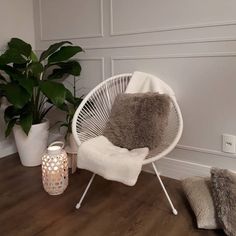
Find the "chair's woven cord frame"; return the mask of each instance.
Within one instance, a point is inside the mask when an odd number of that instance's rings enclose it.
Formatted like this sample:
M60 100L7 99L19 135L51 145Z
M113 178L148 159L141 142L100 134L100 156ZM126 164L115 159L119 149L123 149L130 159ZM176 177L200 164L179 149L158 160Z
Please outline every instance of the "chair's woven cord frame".
M95 137L102 134L104 128L106 123L109 118L109 114L113 103L117 94L124 93L132 74L128 73L129 74L122 74L114 76L104 81L98 85L85 97L80 105L75 112L72 124L72 131L76 141L79 146L83 141L84 141L90 138ZM166 143L167 143L166 147L157 154L148 158L143 161L143 165L151 163L165 156L173 150L177 144L182 134L183 128L183 120L181 112L178 104L176 100L175 96L171 96L172 113L173 115L174 123L176 123L176 127L169 130L167 136L169 135L171 138L167 137Z

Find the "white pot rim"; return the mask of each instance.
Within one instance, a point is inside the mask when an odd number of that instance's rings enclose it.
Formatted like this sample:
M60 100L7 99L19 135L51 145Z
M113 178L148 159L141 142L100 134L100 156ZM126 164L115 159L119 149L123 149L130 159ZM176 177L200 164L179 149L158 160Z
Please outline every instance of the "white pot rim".
M41 125L45 123L49 123L49 120L46 118L44 118L41 123L33 124L32 125L32 126L36 126Z

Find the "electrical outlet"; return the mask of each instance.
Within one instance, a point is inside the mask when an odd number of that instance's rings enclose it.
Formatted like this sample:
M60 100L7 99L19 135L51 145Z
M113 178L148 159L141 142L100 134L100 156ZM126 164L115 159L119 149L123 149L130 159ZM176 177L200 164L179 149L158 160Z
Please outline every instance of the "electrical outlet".
M222 148L223 152L232 153L236 153L236 136L228 134L222 134Z

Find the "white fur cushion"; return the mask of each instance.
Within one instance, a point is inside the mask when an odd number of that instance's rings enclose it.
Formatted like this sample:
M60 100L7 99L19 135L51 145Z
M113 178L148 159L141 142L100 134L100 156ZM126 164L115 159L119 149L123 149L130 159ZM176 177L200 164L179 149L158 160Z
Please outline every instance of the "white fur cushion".
M184 191L191 206L195 214L197 220L197 224L198 228L209 229L215 229L219 228L219 227L216 220L216 214L213 201L210 183L210 179L209 178L197 177L192 177L185 179L182 183Z

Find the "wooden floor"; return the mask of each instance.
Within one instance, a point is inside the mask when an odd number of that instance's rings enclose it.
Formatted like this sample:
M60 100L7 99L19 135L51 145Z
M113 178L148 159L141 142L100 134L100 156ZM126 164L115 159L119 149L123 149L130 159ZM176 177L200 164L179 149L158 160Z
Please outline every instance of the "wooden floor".
M135 187L130 187L114 182L107 181L101 178L96 176L91 188L80 210L75 210L75 205L79 199L92 173L85 171L77 172L70 176L69 185L66 191L61 196L49 196L43 189L41 181L41 171L40 167L28 168L21 166L17 155L0 159L0 236L16 236L20 235L25 236L31 235L52 236L157 236L209 236L224 235L222 231L198 230L193 215L181 189L180 182L171 179L163 178L164 182L175 205L179 212L178 216L175 216L171 213L170 208L157 180L152 174L142 173Z

